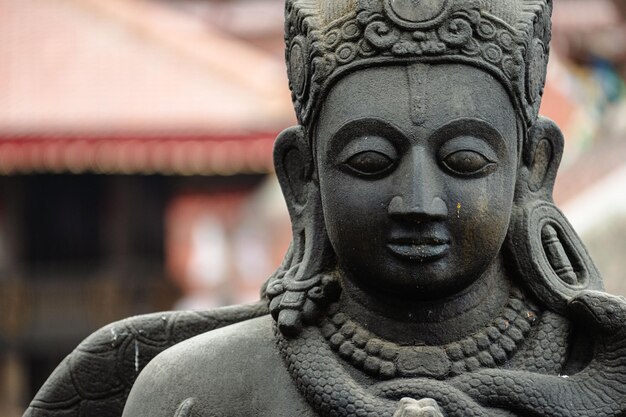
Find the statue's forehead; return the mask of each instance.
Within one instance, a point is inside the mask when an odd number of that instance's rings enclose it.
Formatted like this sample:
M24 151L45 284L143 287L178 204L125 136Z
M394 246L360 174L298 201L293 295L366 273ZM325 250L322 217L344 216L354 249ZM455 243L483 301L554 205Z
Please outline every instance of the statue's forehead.
M331 90L324 103L318 122L318 133L328 137L348 121L361 118L376 118L383 119L397 126L408 126L425 134L453 120L461 118L479 118L490 123L506 137L511 135L516 139L515 111L506 90L497 80L488 73L467 65L453 64L432 65L428 64L413 64L407 65L369 68L352 73L340 80Z

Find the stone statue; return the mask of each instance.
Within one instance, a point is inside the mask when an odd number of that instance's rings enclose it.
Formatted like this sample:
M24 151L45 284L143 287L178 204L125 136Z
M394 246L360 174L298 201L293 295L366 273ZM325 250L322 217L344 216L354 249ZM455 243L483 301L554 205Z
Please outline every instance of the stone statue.
M289 80L299 124L281 133L275 145L275 166L293 223L293 242L283 264L265 285L261 303L200 314L170 313L140 317L111 325L90 337L60 366L26 412L30 416L119 416L131 386L123 417L243 416L534 417L626 417L626 300L602 292L601 278L578 237L551 199L552 190L563 147L563 138L555 123L538 116L549 51L551 0L286 0L286 34ZM148 360L163 351L140 372Z

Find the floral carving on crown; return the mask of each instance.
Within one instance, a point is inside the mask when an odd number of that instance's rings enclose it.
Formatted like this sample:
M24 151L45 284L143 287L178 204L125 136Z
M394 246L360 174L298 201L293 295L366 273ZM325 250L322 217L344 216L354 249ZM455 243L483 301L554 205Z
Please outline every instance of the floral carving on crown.
M370 66L407 62L452 62L469 64L488 71L498 78L509 92L527 127L532 125L537 116L544 85L550 35L549 22L551 6L548 0L517 0L523 5L515 16L515 25L487 11L484 4L501 0L334 0L335 4L327 4L322 0L293 0L287 2L286 19L287 64L293 101L300 123L307 126L314 119L320 102L336 80L348 72Z

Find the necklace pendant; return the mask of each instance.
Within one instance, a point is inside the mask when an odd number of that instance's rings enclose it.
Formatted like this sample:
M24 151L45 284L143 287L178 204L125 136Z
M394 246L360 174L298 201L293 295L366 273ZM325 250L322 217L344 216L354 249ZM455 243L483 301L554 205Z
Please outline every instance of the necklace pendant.
M434 346L419 346L415 347L404 347L400 349L396 358L396 365L399 375L403 377L419 377L442 378L449 374L452 364L445 351L442 347Z

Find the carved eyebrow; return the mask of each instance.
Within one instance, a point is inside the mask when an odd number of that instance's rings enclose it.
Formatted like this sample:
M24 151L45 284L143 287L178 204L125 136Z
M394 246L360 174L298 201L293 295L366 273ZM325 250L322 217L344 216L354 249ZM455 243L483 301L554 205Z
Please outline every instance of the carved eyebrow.
M506 139L498 129L486 120L475 118L461 118L452 121L440 127L430 135L430 140L441 140L461 136L476 136L486 139L492 146L501 147L508 150L510 145ZM514 145L517 146L517 138L514 138Z
M331 155L336 154L342 150L348 143L356 138L373 135L382 137L390 140L395 141L404 136L399 129L392 124L382 119L371 117L365 117L351 120L343 124L330 138L330 144L326 152Z

